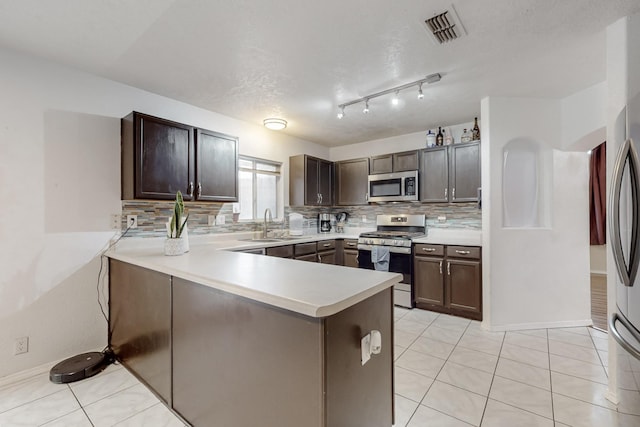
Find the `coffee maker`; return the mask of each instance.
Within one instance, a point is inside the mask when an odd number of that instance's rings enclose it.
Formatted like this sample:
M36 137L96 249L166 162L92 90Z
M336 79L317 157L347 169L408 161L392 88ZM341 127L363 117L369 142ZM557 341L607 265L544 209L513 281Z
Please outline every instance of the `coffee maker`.
M329 233L331 230L331 215L327 213L320 213L322 214L318 214L318 218L317 222L318 232L321 233Z

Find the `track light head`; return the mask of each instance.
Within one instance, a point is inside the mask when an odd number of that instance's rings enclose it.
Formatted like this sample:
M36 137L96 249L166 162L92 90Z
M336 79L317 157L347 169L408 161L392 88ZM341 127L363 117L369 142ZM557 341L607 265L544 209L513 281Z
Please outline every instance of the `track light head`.
M365 108L363 109L363 113L366 114L368 114L370 110L369 109L368 99L366 100L365 101Z
M344 112L344 108L346 107L342 106L340 111L337 113L337 117L338 119L342 119L345 115Z
M398 94L399 96L399 91L396 91L394 97L393 97L391 102L393 106L397 106L399 103L399 99Z
M417 98L420 100L424 99L424 95L422 89L422 83L420 83Z

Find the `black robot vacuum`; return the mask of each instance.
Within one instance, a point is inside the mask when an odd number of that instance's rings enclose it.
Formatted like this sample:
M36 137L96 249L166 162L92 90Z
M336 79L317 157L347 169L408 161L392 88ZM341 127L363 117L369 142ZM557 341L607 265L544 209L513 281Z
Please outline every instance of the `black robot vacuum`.
M55 365L50 371L50 381L57 384L64 384L77 381L94 376L105 369L114 360L111 352L107 351L103 352L90 352L77 355L64 360Z

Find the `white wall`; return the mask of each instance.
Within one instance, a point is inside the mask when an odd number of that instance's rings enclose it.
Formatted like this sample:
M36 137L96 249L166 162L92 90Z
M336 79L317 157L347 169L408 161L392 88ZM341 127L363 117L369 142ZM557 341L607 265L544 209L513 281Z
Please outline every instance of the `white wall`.
M99 263L97 256L112 236L109 220L110 213L120 213L120 118L134 110L238 136L241 153L287 163L288 156L303 153L329 158L329 150L325 147L265 129L261 126L243 122L108 80L5 50L0 51L0 197L3 201L0 211L0 371L0 377L106 345L106 324L98 308L96 288ZM14 338L30 336L30 351L26 354L13 356ZM288 170L285 166L283 184L288 182ZM286 204L289 191L284 191Z
M336 161L373 156L397 152L426 148L426 140L428 129L424 131L376 140L330 148L330 161ZM465 123L446 127L453 137L455 142L458 143L465 128L470 129L473 127L473 122ZM431 129L436 134L438 129ZM479 117L478 122L480 127L481 121Z
M502 330L588 324L590 317L589 273L588 176L588 157L586 153L561 152L561 101L539 99L487 98L482 101L482 134L483 239L484 325L493 330ZM546 178L551 180L542 196L550 215L547 228L503 228L502 213L502 179L503 147L512 140L522 138L536 141L549 155L542 158L542 170Z
M567 97L561 100L561 115L562 119L561 136L561 149L576 151L587 151L597 146L606 140L606 118L607 86L606 81L592 86Z

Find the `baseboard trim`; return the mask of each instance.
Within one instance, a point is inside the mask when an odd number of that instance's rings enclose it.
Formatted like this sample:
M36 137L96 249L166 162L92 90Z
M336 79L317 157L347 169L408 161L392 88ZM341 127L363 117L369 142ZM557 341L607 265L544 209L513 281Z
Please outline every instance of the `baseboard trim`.
M563 328L574 327L592 326L594 322L590 319L583 320L575 320L551 322L540 322L524 323L500 325L488 325L490 331L501 332L518 330L541 329Z
M48 378L48 374L52 367L58 363L68 358L67 357L53 361L9 375L0 378L0 388L3 388L9 385L11 385L33 378L33 377L46 374ZM101 348L97 349L89 350L86 352L101 352L105 348Z
M49 372L50 370L57 362L50 362L45 364L38 366L13 374L0 378L0 388L18 383L36 376L42 375Z

